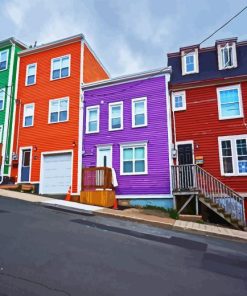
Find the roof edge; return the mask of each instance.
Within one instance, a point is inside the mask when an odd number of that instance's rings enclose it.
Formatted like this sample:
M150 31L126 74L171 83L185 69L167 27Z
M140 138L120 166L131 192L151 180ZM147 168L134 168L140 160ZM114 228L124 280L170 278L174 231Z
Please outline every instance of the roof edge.
M9 38L2 40L0 40L0 47L3 46L11 44L15 44L19 46L20 48L25 50L26 48L27 50L27 45L13 37L9 37Z
M20 52L19 55L20 56L24 56L38 52L47 50L51 48L57 47L78 41L85 39L83 34L79 34L75 35L61 39L44 44L42 44L36 47L31 48L27 48L27 49Z
M121 76L116 77L111 79L101 80L97 82L90 83L84 84L81 85L81 89L84 90L88 90L96 88L103 86L106 86L111 85L117 83L125 82L129 81L142 79L152 77L152 76L156 77L160 75L169 74L171 74L172 70L171 67L164 67L166 68L161 68L147 71L143 72L137 73Z

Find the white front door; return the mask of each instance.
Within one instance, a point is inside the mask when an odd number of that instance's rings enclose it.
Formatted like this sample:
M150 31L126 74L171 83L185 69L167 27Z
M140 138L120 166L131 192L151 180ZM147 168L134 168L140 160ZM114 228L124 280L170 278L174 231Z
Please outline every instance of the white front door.
M112 146L102 146L97 148L97 167L102 167L104 166L112 168Z

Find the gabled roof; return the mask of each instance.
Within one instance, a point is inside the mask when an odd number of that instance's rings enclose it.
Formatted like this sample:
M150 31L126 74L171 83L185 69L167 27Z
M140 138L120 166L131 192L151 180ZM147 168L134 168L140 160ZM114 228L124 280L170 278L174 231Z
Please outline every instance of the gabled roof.
M138 73L127 75L117 77L109 79L99 81L91 83L83 84L81 85L82 90L87 90L96 88L101 87L103 87L115 84L131 81L137 80L150 78L160 76L166 74L171 74L172 70L171 71L171 67L166 67L164 68L156 69Z
M76 41L80 41L84 39L84 35L82 34L79 34L72 36L54 41L49 43L43 44L40 45L35 47L29 48L20 52L19 55L20 56L24 56L35 53L43 51L45 51L51 48L60 47L60 46L76 42Z
M0 40L0 48L6 46L13 44L15 44L21 48L22 49L26 49L27 47L27 45L26 45L20 41L13 37L8 38L3 40Z

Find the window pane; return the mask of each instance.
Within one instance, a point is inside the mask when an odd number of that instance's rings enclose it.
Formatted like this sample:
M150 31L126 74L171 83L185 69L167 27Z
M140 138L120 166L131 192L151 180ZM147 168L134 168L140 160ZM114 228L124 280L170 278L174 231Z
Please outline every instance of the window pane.
M144 159L145 158L144 151L145 148L143 147L137 147L139 148L135 148L135 159Z
M53 76L52 74L53 79L61 78L60 77L60 70L53 70Z
M188 55L184 58L186 58L186 72L193 72L194 70L194 56L192 55Z
M132 160L133 158L133 149L131 148L124 148L123 151L123 160Z
M62 68L68 68L69 66L69 57L66 57L62 58Z
M112 129L122 128L121 127L121 123L120 118L113 118L112 121Z
M5 95L5 91L4 90L0 90L0 100L4 100Z
M7 68L7 64L6 61L2 61L4 62L0 62L0 70L5 70Z
M7 61L7 52L5 51L3 52L1 52L0 61L2 62Z
M60 100L60 110L62 111L66 111L68 107L68 100L67 99L65 100Z
M238 156L245 155L247 155L247 150L246 139L241 139L236 141L237 145L237 150Z
M0 100L0 110L2 110L4 106L3 107L3 102L4 101Z
M247 173L247 156L242 156L244 157L239 157L238 160L238 165L239 173Z
M57 60L53 60L53 72L55 70L59 70L60 68L60 59L55 59Z
M132 173L133 171L133 162L131 161L124 161L123 166L123 172L126 173Z
M138 101L140 102L135 102L135 114L139 114L144 113L144 101Z
M93 121L89 122L89 130L90 132L97 131L97 121Z
M23 166L28 167L26 166L30 166L30 151L25 151L23 155Z
M145 161L143 160L138 161L140 160L136 161L135 162L135 172L145 172Z
M67 111L62 111L61 110L60 115L59 121L66 121L67 119Z
M176 96L175 99L175 106L176 108L180 108L183 107L183 101L182 96Z
M121 114L120 113L121 107L119 106L112 106L111 109L112 117L120 117Z
M61 77L67 77L69 74L69 68L62 68L61 73Z
M221 142L222 150L222 155L225 156L232 156L231 147L231 141L229 140L225 141L223 141Z
M59 101L58 100L54 100L52 101L51 102L51 112L58 112L59 108Z
M29 66L28 69L28 76L33 75L35 75L35 70L36 66L34 64L33 66Z
M32 76L28 76L27 80L27 84L30 85L30 84L34 84L35 80L35 76L33 74Z
M97 117L98 111L97 109L93 109L89 111L89 121L97 121Z
M228 90L220 91L220 100L221 104L230 103L240 102L239 101L238 89L230 89L232 90Z
M33 115L33 105L29 105L28 107L27 105L23 108L25 108L24 112L26 117L27 116Z
M233 169L232 158L230 157L224 157L223 159L223 163L224 173L233 173Z
M58 112L55 112L51 113L50 121L53 122L58 122Z
M27 116L26 118L25 116L25 121L24 125L27 126L31 126L32 124L32 118L33 120L32 116Z
M221 113L222 117L226 117L239 116L240 114L240 110L239 103L228 103L230 104L225 104L221 105Z
M144 114L137 114L139 115L135 115L135 124L136 126L140 125L144 125L145 123L145 118Z

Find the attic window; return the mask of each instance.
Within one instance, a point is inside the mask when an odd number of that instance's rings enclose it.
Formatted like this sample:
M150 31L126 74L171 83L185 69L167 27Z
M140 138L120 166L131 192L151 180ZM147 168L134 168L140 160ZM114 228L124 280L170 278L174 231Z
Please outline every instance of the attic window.
M218 56L219 70L222 70L237 67L236 48L236 44L234 43L228 44L230 43L227 43L223 45L218 45Z
M197 48L193 50L189 50L183 51L181 52L182 66L182 75L197 73L199 72L198 59L198 50Z

